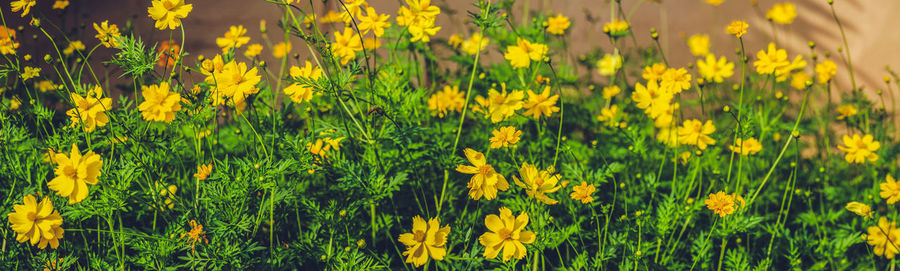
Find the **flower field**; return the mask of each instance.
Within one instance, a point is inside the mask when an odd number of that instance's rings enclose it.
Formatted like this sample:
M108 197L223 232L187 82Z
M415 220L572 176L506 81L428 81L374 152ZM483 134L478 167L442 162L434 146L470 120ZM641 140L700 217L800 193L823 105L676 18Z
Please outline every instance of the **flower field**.
M125 21L83 20L78 28L57 26L57 16L71 9L69 0L15 0L0 6L0 211L0 270L893 270L900 250L898 159L900 131L895 93L900 91L900 76L887 66L875 86L864 84L853 60L845 32L844 0L823 0L831 24L821 29L842 38L840 44L820 44L811 39L803 50L789 50L785 40L795 34L790 25L806 14L789 0L770 5L741 0L759 21L731 17L710 32L682 36L687 50L663 45L659 37L676 33L678 29L634 29L634 8L650 8L662 1L605 0L587 8L606 16L587 19L550 10L529 10L530 0L472 0L469 9L448 11L440 0L398 0L399 9L383 7L379 1L353 0L323 1L261 0L279 11L253 25L217 24L216 55L193 54L191 19L200 0L147 0L139 15ZM588 54L571 54L572 27L597 21L606 44L593 44ZM466 24L453 34L438 22L445 16ZM772 40L750 40L748 33L764 30L777 33ZM690 56L691 62L681 66L670 61L672 56ZM715 11L725 0L697 0ZM138 32L136 20L153 27Z

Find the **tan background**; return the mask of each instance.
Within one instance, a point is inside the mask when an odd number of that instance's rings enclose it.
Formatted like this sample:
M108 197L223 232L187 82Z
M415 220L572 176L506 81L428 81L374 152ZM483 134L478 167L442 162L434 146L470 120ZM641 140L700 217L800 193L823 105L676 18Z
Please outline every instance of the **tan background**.
M749 0L727 0L720 6L714 7L701 0L665 0L661 2L623 0L625 12L635 11L631 18L633 30L640 45L650 45L649 30L652 26L659 30L669 60L675 65L684 65L695 60L685 45L684 37L697 33L707 33L711 36L713 51L736 61L734 51L738 46L736 40L724 33L724 27L733 19L747 20L751 26L745 38L748 50L752 55L772 40L773 30L779 41L779 46L787 47L792 58L798 53L808 54L807 41L813 40L819 45L815 50L821 55L828 51L840 66L837 81L842 91L849 90L849 76L836 51L841 44L840 34L825 0L760 1L755 8ZM835 6L846 30L858 83L874 95L874 89L885 89L882 79L887 73L883 70L886 65L900 66L900 46L899 24L893 17L900 12L900 0L836 0ZM187 0L195 7L186 20L186 49L192 53L191 60L198 54L210 56L218 52L214 40L222 35L230 25L245 25L252 43L263 43L259 31L259 19L267 19L269 31L278 31L279 8L274 4L261 0ZM63 13L48 9L53 0L38 0L38 13L54 20L65 19L65 30L71 33L83 33L79 37L90 48L97 43L89 23L107 20L124 28L127 20L132 19L136 32L146 40L155 42L166 40L171 34L178 40L179 32L155 30L145 10L151 1L117 0L72 0L71 6ZM561 13L573 19L573 25L566 38L572 49L567 53L577 56L597 46L611 48L608 39L602 32L602 25L610 19L610 1L598 0L530 0L532 11L547 14ZM444 28L437 34L440 39L455 33L468 34L472 28L465 11L474 9L469 1L433 0L443 10L437 23ZM797 5L799 15L793 25L772 27L764 18L764 12L777 2L791 2ZM40 58L48 49L27 38L34 34L27 31L19 37L23 42L22 50ZM380 13L389 13L393 21L401 1L369 1ZM4 6L7 23L15 27L26 22L9 13L8 6ZM517 23L521 21L521 12L526 1L518 0L512 18ZM295 39L293 52L306 53L300 40ZM113 51L102 47L97 53L102 59ZM317 13L323 14L325 10L319 0L315 0ZM79 27L75 22L85 23L85 31L78 31ZM488 59L497 59L500 53L492 52ZM263 54L270 57L271 48L265 48ZM95 69L103 69L99 64L94 64ZM333 6L335 1L329 1L328 5Z

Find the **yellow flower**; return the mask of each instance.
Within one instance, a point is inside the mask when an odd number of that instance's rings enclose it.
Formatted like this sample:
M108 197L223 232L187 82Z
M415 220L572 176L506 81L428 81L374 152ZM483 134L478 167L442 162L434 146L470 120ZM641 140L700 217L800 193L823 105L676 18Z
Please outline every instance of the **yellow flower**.
M106 125L109 121L106 111L111 109L112 103L111 98L102 98L102 89L97 85L95 88L89 91L86 96L82 96L74 92L71 93L71 98L74 108L70 109L65 113L70 117L72 127L80 125L85 132L90 132L94 131L96 127L101 127Z
M608 86L603 88L602 93L603 98L608 99L610 99L615 96L621 92L621 90L618 86L614 85L612 86Z
M617 19L613 19L612 21L605 24L603 28L603 32L610 36L614 38L625 36L629 33L629 24L625 21L620 21Z
M861 137L859 134L854 134L852 138L846 134L842 138L844 146L838 146L839 149L847 153L844 159L849 163L863 163L867 161L872 162L876 161L880 157L874 152L879 149L881 145L878 141L874 141L873 135L867 134Z
M485 118L490 118L493 123L499 122L515 114L515 111L523 107L524 92L518 90L507 93L505 88L505 84L501 84L502 88L502 92L498 92L494 89L490 89L488 101L489 102L488 111Z
M454 86L445 85L442 90L437 92L428 98L428 109L434 111L441 119L450 111L461 112L465 102L465 98L463 93L459 91L459 87L454 85Z
M507 52L504 54L504 58L508 60L513 68L526 68L530 66L531 61L543 61L549 48L545 45L540 43L533 43L518 37L516 46L507 46Z
M873 246L874 254L880 256L884 256L888 259L893 259L896 254L900 251L898 247L900 240L900 229L896 228L896 222L888 222L887 218L883 217L880 217L877 226L871 226L867 228L868 234L862 235L868 244Z
M721 217L734 213L737 208L740 207L735 204L736 202L741 204L742 207L743 203L743 198L734 194L726 194L722 191L720 191L715 194L709 194L709 198L705 200L705 205L706 203L708 209L713 211Z
M446 249L447 237L451 229L449 226L440 227L440 223L438 218L432 218L427 222L418 215L413 218L413 227L411 233L404 233L399 235L398 240L408 248L401 254L407 256L405 263L411 263L417 267L424 265L430 258L436 260L443 260L446 255Z
M483 154L470 148L466 148L464 152L468 160L473 165L458 165L456 171L466 174L474 174L466 186L471 189L468 194L474 200L478 200L483 196L486 200L491 200L497 197L498 190L505 191L510 187L504 176L496 172L492 166L487 164Z
M675 113L680 107L680 103L674 103L670 104L667 104L664 106L661 104L658 109L651 109L651 113L659 114L655 117L654 126L658 128L663 128L667 129L674 128L678 125L672 120L676 119L674 117Z
M549 198L546 194L555 192L561 188L558 184L561 177L559 174L554 174L555 169L551 166L544 170L539 171L534 165L524 162L519 170L519 174L522 178L521 180L515 176L513 176L514 182L519 186L526 189L526 194L546 204L551 205L558 203L559 201Z
M374 8L370 7L366 7L366 15L359 18L360 21L358 25L359 29L363 34L367 34L371 30L376 37L381 37L384 33L384 28L388 27L392 24L387 21L390 15L384 14L377 14Z
M284 91L290 98L290 99L296 103L309 102L315 93L313 88L307 84L298 82L303 79L314 81L318 81L322 74L321 68L317 67L313 67L311 62L305 60L305 66L302 68L295 66L290 67L290 75L296 82L285 88Z
M510 145L514 145L519 142L522 131L517 131L515 127L511 126L505 126L507 127L502 127L497 130L492 131L493 136L489 139L491 143L490 148L494 149L503 147L507 147Z
M235 106L239 107L244 104L246 99L249 95L257 93L260 90L255 86L260 82L261 76L257 74L257 67L248 70L246 64L232 61L223 66L222 71L215 74L213 82L217 85L214 90L214 104L219 105L224 104L229 99Z
M790 85L796 89L801 90L805 89L806 87L806 82L812 80L811 76L810 76L805 72L801 71L793 74L792 73Z
M655 64L645 66L643 70L642 77L649 82L650 81L656 81L660 80L667 69L666 65L662 63L653 63Z
M858 110L851 104L846 104L848 105L844 105L840 106L836 109L840 115L838 117L837 115L837 120L844 120L842 119L848 118L857 114Z
M595 190L595 186L584 181L582 181L580 185L573 187L573 191L569 196L574 200L578 200L585 204L593 202L594 198L592 196Z
M36 4L36 0L18 0L16 1L12 1L10 4L13 13L14 12L18 12L19 10L23 10L21 17L25 17L30 11L31 7L32 7Z
M783 49L777 49L774 43L769 43L767 50L760 50L757 54L757 59L753 64L759 74L773 74L775 70L792 64L787 60L787 52Z
M844 207L848 210L858 215L863 217L865 219L871 218L873 217L873 213L870 206L859 202L854 201L849 203Z
M530 244L534 242L536 238L536 234L531 231L525 231L524 228L528 224L529 220L527 213L523 212L517 217L512 214L511 210L505 207L501 207L499 216L492 214L488 215L485 219L485 226L490 230L479 237L479 243L485 247L484 257L490 259L494 259L503 251L503 261L507 261L513 258L520 259L524 258L527 252L526 248L523 244Z
M646 87L640 83L636 83L635 90L632 94L631 98L635 102L637 107L641 109L645 109L646 113L650 114L651 118L657 117L661 112L658 110L653 110L653 107L664 106L669 104L673 97L672 93L663 89L661 89L656 81L649 81Z
M713 5L713 6L717 6L724 2L724 0L706 0L707 3Z
M193 252L194 252L195 244L201 241L208 244L208 240L205 235L205 231L203 230L203 226L192 219L190 220L191 230L188 232L180 234L180 238L186 238Z
M104 20L99 26L97 23L92 23L94 28L98 34L94 36L100 41L102 45L108 48L113 47L117 47L121 46L119 42L115 39L121 35L117 26L117 25L108 23L108 20Z
M709 54L710 44L710 40L709 35L703 34L694 34L688 38L687 42L690 50L693 55L698 56L704 56Z
M880 192L880 197L886 200L887 204L893 204L900 200L900 184L889 174L885 177L885 182L879 184Z
M23 199L24 204L20 205L17 204L13 206L14 212L8 213L8 220L12 230L17 233L16 239L19 243L28 241L32 245L37 245L39 249L44 249L48 244L55 250L59 245L59 241L63 236L64 231L61 226L63 221L58 211L54 210L53 204L49 197L44 197L39 204L33 195L26 195Z
M735 144L728 147L732 152L741 154L742 155L752 155L757 153L762 150L762 146L760 142L753 137L743 140L740 138L736 139Z
M170 185L164 188L163 189L163 185L158 182L154 183L156 191L159 191L158 198L156 199L164 201L161 205L157 204L153 204L161 211L165 211L166 209L170 209L174 208L175 193L177 192L177 186L173 185Z
M451 47L455 48L459 48L463 41L461 35L457 34L452 34L448 39L448 43Z
M779 3L774 5L771 9L766 12L766 18L778 24L791 24L797 16L796 8L793 4L789 3Z
M824 84L829 82L836 75L837 65L833 61L829 60L825 60L825 61L818 63L815 68L815 71L817 75L818 82Z
M351 60L356 58L356 53L363 50L360 37L349 27L345 27L343 33L339 32L334 32L335 42L331 44L331 51L334 56L340 58L342 65L346 65Z
M67 47L63 49L64 56L65 55L70 55L74 53L74 51L81 51L85 49L87 47L80 41L75 40L77 41L71 41Z
M15 31L6 27L0 26L0 54L6 55L11 54L15 54L15 50L21 45L15 40Z
M376 49L380 48L382 43L380 38L376 38L368 37L363 39L363 47L368 51L372 51Z
M40 74L41 68L38 68L27 66L25 67L24 68L24 72L20 75L24 82L32 78L38 77Z
M53 9L64 9L71 3L67 0L56 0L53 5L52 8Z
M279 42L273 46L273 54L272 52L273 57L278 58L282 58L286 56L291 52L292 46L290 42Z
M563 35L568 28L570 27L571 23L569 18L558 13L555 17L549 17L547 20L547 24L546 29L549 33L557 35Z
M598 69L598 73L603 76L610 76L614 74L620 68L621 68L624 61L622 57L617 53L613 54L605 54L601 59L597 61L596 65Z
M35 84L35 88L39 90L41 92L47 92L53 90L55 90L59 88L59 86L55 85L52 81L48 80L42 80L44 81L36 82Z
M795 57L794 61L790 62L788 65L780 67L775 70L776 82L781 82L786 81L791 74L794 70L801 70L805 68L807 63L802 57L803 56L799 55Z
M159 58L157 61L157 66L169 68L174 67L175 63L179 61L181 56L180 45L176 44L174 40L168 40L161 43L157 49L159 54Z
M101 174L101 170L103 162L100 156L91 151L82 155L76 144L73 143L70 154L60 153L56 154L53 159L57 165L55 171L55 177L47 184L50 189L57 192L57 195L69 198L69 204L79 203L88 196L89 190L87 184L96 185Z
M738 20L733 20L726 28L726 33L734 35L738 38L740 38L745 34L747 33L747 29L749 25L744 21Z
M211 173L212 171L212 165L211 163L209 164L202 164L197 166L197 172L192 176L194 177L199 181L206 180Z
M601 110L600 114L597 118L597 120L606 123L608 127L613 127L618 124L616 116L618 115L619 111L619 107L615 104Z
M555 112L557 112L561 109L555 105L560 95L554 95L550 96L550 86L546 86L541 94L537 94L527 89L528 99L524 104L524 108L527 110L522 114L525 116L530 116L538 120L541 116L550 117Z
M704 124L699 121L700 120L692 119L684 121L682 126L678 128L678 141L680 144L691 145L696 145L699 149L704 150L706 149L707 145L715 144L715 140L708 136L714 132L716 128L710 120L707 120Z
M465 40L461 42L461 50L467 54L472 55L476 54L479 50L484 50L489 43L489 39L487 37L483 37L480 33L474 33L470 38Z
M152 0L152 6L147 9L150 17L155 20L155 27L160 30L169 29L175 29L181 25L181 19L185 18L192 10L193 6L192 4L185 4L183 0Z
M245 36L247 30L241 25L236 26L230 26L229 30L225 33L223 37L216 38L216 43L218 47L222 48L222 53L227 54L232 48L236 49L249 42L250 38Z
M59 267L63 262L63 258L58 258L55 260L49 260L45 263L43 271L53 271L60 270Z
M244 55L249 58L252 58L257 56L262 52L263 48L263 46L259 44L250 44L252 45L248 45L247 49L245 50Z
M716 60L716 57L712 54L707 54L705 61L701 59L697 61L697 66L700 74L705 80L719 83L723 82L725 78L730 78L734 73L734 63L730 62L723 56Z
M168 82L161 82L159 85L141 86L142 90L142 95L145 101L140 104L138 108L142 113L143 118L148 121L161 121L167 123L171 123L175 118L175 113L181 109L181 105L180 102L182 98L178 92L171 91Z
M660 87L674 94L680 93L684 90L690 89L691 85L691 76L686 69L682 68L677 69L669 68L663 74L661 78L661 82Z

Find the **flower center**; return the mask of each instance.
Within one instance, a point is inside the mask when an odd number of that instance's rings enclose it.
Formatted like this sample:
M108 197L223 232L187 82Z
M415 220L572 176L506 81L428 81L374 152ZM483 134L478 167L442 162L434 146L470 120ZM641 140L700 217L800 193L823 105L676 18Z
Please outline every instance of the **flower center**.
M417 242L421 243L425 241L425 233L421 231L416 231L414 234L414 240Z
M164 1L163 4L164 8L167 10L171 11L175 6L175 4L173 2L169 1Z
M37 213L35 212L28 212L27 215L28 220L33 221L35 221L37 218Z
M859 149L867 149L867 144L863 141L859 140L861 141L857 141L856 144Z
M511 231L508 231L510 230L504 228L497 232L497 233L502 241L503 240L510 239L511 235Z
M494 171L493 167L489 165L487 165L480 167L478 170L478 174L481 174L487 176L491 175Z

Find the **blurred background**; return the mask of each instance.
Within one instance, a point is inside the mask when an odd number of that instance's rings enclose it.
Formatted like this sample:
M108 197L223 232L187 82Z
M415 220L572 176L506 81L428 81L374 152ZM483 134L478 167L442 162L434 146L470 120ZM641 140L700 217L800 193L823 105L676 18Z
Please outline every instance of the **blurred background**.
M808 41L817 43L815 50L821 60L827 53L839 65L836 96L851 89L848 70L838 48L843 46L839 30L826 0L726 0L719 6L708 5L705 0L622 0L626 12L631 14L632 29L640 46L653 46L648 30L653 27L659 31L661 43L673 67L697 62L686 44L687 37L693 34L706 34L710 36L712 52L736 61L737 40L723 31L730 21L738 19L747 21L750 27L744 38L749 56L753 55L770 41L777 40L779 47L787 48L791 58L798 54L809 55ZM897 51L900 37L897 33L900 22L893 18L900 10L900 0L835 0L834 6L846 32L858 84L871 98L879 88L893 96L897 90L889 91L883 80L888 65L900 67L900 55ZM193 65L197 55L213 56L220 51L214 39L223 35L231 25L244 25L252 42L265 45L259 30L260 20L264 18L270 31L278 31L280 7L264 0L186 0L195 7L185 20L185 49L193 54L186 59L187 65ZM130 24L136 34L152 44L170 39L179 40L180 32L156 30L146 12L151 1L123 0L71 0L69 6L63 11L52 9L53 0L38 0L34 12L46 18L52 18L61 31L84 42L89 50L97 43L91 23L107 20L123 29ZM565 37L570 48L568 57L577 57L597 47L612 49L609 40L602 30L604 24L610 20L610 0L520 0L515 3L511 17L514 23L521 22L526 5L532 12L531 19L537 14L552 15L559 13L572 18L572 26ZM469 1L432 0L432 4L440 6L442 10L437 23L442 28L431 43L444 43L451 34L460 34L465 38L474 31L466 12L476 10ZM7 24L13 28L25 25L19 39L22 43L20 51L34 55L37 60L51 50L44 38L30 39L34 34L26 20L10 13L7 3L3 8ZM765 18L765 12L775 4L789 1L797 6L798 17L788 26L770 24ZM393 22L402 0L369 0L369 4L382 13L390 14ZM301 3L307 9L311 2L317 15L323 15L334 8L336 1L315 0ZM294 37L292 53L299 53L302 61L309 54L301 40ZM486 61L502 61L502 56L492 43ZM107 59L114 50L100 47L93 59ZM265 60L272 64L271 46L262 51ZM95 70L103 70L101 63L91 63ZM813 65L807 64L807 71L812 73ZM118 76L117 71L109 71L113 78ZM626 38L627 46L632 46L631 39ZM50 33L59 38L61 32Z

